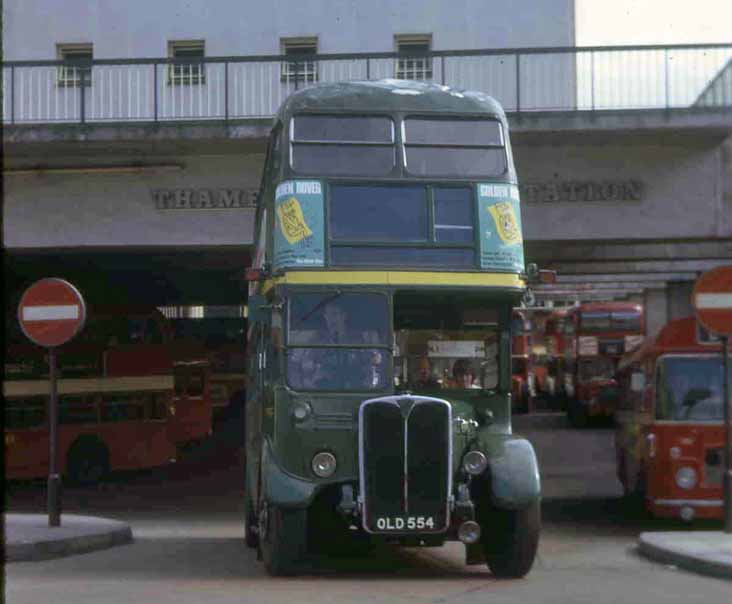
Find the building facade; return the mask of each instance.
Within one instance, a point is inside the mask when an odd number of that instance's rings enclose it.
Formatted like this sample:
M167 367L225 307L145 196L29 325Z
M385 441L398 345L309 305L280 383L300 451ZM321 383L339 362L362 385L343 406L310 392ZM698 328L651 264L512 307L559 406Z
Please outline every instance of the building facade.
M4 240L11 283L19 287L50 269L78 280L115 280L157 303L232 303L246 296L241 280L253 239L253 203L259 183L269 123L279 103L293 90L326 80L396 78L431 80L458 88L479 89L496 97L508 111L522 190L522 212L528 259L560 270L560 284L536 295L569 300L598 297L633 297L647 302L652 332L670 317L689 312L689 286L700 271L732 260L732 109L724 67L732 55L732 45L606 49L574 49L574 2L570 0L347 2L172 2L65 2L63 12L51 0L11 1L4 3L3 123L6 150Z

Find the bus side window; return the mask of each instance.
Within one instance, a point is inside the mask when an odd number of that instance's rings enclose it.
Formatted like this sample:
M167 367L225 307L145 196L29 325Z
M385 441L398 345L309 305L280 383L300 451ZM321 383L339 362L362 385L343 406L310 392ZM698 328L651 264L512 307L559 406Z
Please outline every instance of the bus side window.
M75 396L62 396L59 401L59 424L85 424L97 422L97 415L95 407L92 397L86 397L82 395Z
M11 401L6 401L5 414L5 425L6 429L27 429L41 426L45 421L46 399L42 397L33 397L33 398Z
M131 421L143 419L143 406L142 401L139 397L132 395L117 395L106 400L103 405L102 412L102 422Z

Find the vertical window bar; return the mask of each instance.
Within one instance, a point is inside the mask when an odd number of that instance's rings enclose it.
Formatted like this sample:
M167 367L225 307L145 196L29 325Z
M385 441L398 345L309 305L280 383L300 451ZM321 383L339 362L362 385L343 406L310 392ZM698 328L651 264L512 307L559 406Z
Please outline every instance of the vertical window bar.
M128 65L125 69L127 73L127 102L126 119L129 119L131 116L132 94L132 90L131 71L132 66Z
M228 61L224 63L224 90L225 94L224 103L224 108L225 120L228 121L229 119L229 66Z
M122 71L121 67L117 67L116 71L117 73L117 100L118 98L117 107L117 115L114 117L121 118L123 113L122 109L123 105L122 80Z
M203 87L203 83L201 77L202 70L199 64L197 73L198 91L198 116L201 117L202 115L202 105Z
M13 64L10 69L10 92L11 90L10 106L11 124L15 124L15 71L15 67Z
M158 123L158 65L155 61L153 64L153 112L154 122Z

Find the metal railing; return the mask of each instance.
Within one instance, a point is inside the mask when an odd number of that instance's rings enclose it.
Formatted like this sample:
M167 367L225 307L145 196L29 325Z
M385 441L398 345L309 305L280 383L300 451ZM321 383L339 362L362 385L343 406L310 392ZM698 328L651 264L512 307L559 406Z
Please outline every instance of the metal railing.
M283 100L297 89L320 82L390 78L405 74L408 65L410 76L457 88L481 90L495 97L508 112L630 110L732 107L732 44L699 45L499 49L463 51L437 51L416 56L393 53L312 55L293 62L292 57L274 56L216 57L197 59L105 59L86 62L43 61L2 62L3 124L138 122L162 122L186 120L234 120L272 117Z

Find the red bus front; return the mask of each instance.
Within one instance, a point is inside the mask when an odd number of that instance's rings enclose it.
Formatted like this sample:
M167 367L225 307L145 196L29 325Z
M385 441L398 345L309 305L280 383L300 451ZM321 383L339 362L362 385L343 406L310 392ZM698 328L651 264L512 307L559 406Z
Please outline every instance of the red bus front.
M655 387L655 418L647 431L646 438L648 449L647 454L646 503L653 515L664 517L680 517L687 521L696 518L722 518L723 497L722 488L724 449L723 410L723 371L721 354L665 354L658 359L656 366L657 383Z
M568 416L572 424L579 427L584 425L592 418L611 418L614 411L611 399L602 397L601 392L609 386L615 385L614 377L620 356L642 344L644 327L642 306L634 303L610 302L581 304L568 313L565 329L568 339L565 356L569 370L565 374L565 386Z

